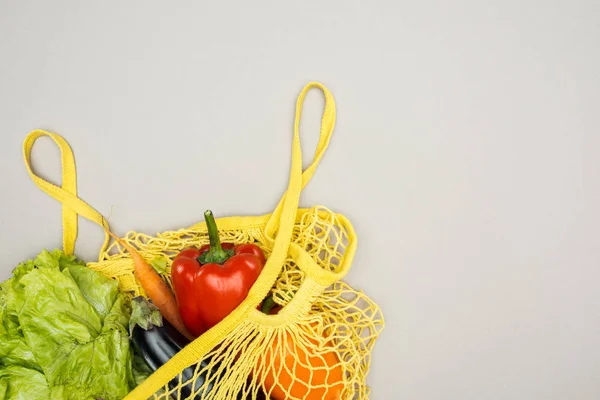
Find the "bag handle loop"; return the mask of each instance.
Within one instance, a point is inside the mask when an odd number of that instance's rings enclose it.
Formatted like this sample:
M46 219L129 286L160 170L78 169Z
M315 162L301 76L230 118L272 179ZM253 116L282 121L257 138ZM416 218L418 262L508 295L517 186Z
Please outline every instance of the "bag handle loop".
M336 110L334 98L327 88L318 82L313 82L304 87L297 100L294 128L294 137L299 137L300 133L299 131L304 101L307 94L311 89L316 88L320 89L323 93L325 98L325 102L321 125L319 140L315 152L312 163L302 172L302 181L301 190L303 190L312 178L329 144L335 124L336 114ZM266 237L272 240L275 233L282 218L282 210L285 198L288 194L295 195L294 193L290 193L290 188L288 188L266 224L265 231Z
M265 232L269 239L274 240L273 249L259 277L251 289L246 299L239 308L247 307L255 308L268 294L282 270L287 257L298 210L301 191L311 179L329 143L335 121L335 105L331 93L321 84L317 82L312 82L304 87L297 100L295 121L293 134L290 177L287 190L266 225ZM325 105L321 128L321 132L314 159L312 163L306 170L302 171L302 154L299 128L303 105L306 94L313 88L319 88L325 95ZM277 233L274 239L275 230Z
M103 254L109 244L108 223L104 217L77 196L76 169L73 153L67 141L58 134L40 130L34 130L28 134L23 144L23 155L27 171L30 177L39 188L62 204L63 246L64 252L69 255L73 254L78 231L78 214L101 226L105 232L105 239L99 255ZM48 136L59 148L61 155L61 164L62 182L60 187L47 181L36 175L31 166L31 151L36 141L43 136Z
M147 379L134 389L124 400L148 398L163 386L160 382L165 382L175 377L184 369L195 363L213 348L251 312L265 298L275 282L282 269L288 254L297 212L301 190L310 180L329 142L335 119L335 107L332 96L326 88L318 82L308 83L299 96L297 105L293 139L290 176L287 190L273 214L268 223L268 231L272 234L277 231L272 251L261 273L249 292L245 300L225 318L181 350L162 366L153 373L158 379ZM303 102L308 91L313 88L320 88L326 96L326 102L321 131L321 135L313 163L303 172L302 167L302 156L299 133L299 126Z

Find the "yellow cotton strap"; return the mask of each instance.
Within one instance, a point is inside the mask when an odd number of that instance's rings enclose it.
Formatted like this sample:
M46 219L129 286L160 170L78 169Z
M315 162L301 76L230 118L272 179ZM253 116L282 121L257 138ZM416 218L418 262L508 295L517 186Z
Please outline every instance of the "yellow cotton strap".
M108 224L104 217L77 196L76 171L73 153L66 140L57 134L41 130L34 130L28 134L23 144L23 154L26 167L29 174L34 183L43 191L55 199L62 203L63 243L63 249L66 254L73 254L78 230L78 214L101 226L105 231L105 240L100 254L102 254L109 244ZM62 182L60 187L44 180L34 173L31 166L31 151L36 141L43 136L48 136L60 148L61 158Z
M325 104L322 119L319 139L312 162L302 173L302 180L301 191L309 183L329 144L335 124L336 116L336 110L335 101L332 95L326 87L320 83L316 82L312 82L305 87L300 94L297 101L296 112L294 127L294 135L299 137L300 133L300 125L304 101L307 94L311 89L316 88L320 89L323 93L325 98ZM277 206L266 226L265 230L267 237L272 239L282 218L281 213L285 198L289 192L289 188Z
M134 389L124 400L145 399L150 397L166 383L173 378L185 368L195 363L220 342L228 334L243 321L247 319L248 314L265 298L275 282L282 269L287 257L296 217L300 194L304 183L309 181L327 145L333 126L335 111L333 104L333 99L325 87L318 83L309 83L301 93L297 102L296 121L292 143L291 169L287 191L277 208L277 216L269 221L274 224L278 234L274 239L273 249L261 273L249 292L245 300L225 318L175 355L166 363L154 372L151 378L147 379ZM302 155L299 134L299 122L303 101L308 90L315 87L320 88L326 95L326 115L322 130L322 134L313 163L303 174L302 167Z

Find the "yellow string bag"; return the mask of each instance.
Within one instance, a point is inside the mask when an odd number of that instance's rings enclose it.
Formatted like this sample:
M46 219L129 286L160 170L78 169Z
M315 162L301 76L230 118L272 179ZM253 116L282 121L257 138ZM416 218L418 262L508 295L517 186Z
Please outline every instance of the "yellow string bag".
M225 400L270 398L278 400L289 399L367 399L371 390L366 384L372 348L384 325L383 316L379 307L363 293L354 289L342 280L350 268L357 244L355 232L347 218L322 206L298 208L300 192L310 181L328 145L335 123L335 104L331 94L321 83L309 83L298 97L293 139L290 176L287 190L276 208L271 214L255 217L229 217L217 219L221 240L236 243L255 243L265 251L267 261L263 270L244 301L222 321L189 344L130 393L125 399L208 399ZM72 253L77 233L77 213L95 222L108 231L108 223L98 212L77 197L73 156L67 142L57 134L35 130L24 141L24 157L30 176L39 187L63 204L63 244L66 252ZM130 231L123 239L136 248L147 261L160 257L167 259L168 266L165 277L169 283L170 264L180 250L209 243L205 222L201 222L187 228L159 233L155 236ZM320 135L313 161L303 172L299 127L304 98L311 88L319 88L326 95ZM89 267L119 281L121 290L137 295L146 295L134 277L132 259L126 250L107 236L97 262L89 262ZM62 188L47 182L35 175L30 166L30 153L34 142L42 135L50 136L61 149L63 170ZM280 309L276 314L267 315L256 309L270 293ZM184 385L195 391L186 398L182 393Z

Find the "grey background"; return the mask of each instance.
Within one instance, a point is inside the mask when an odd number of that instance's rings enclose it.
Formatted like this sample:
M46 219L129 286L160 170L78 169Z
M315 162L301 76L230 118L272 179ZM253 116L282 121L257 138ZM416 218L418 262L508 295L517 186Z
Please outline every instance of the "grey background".
M302 199L302 206L322 204L349 216L359 234L359 247L348 280L382 305L388 324L375 349L369 380L373 399L600 399L600 75L600 3L596 1L373 1L136 2L0 1L0 186L1 278L6 278L14 265L42 249L60 246L60 206L36 188L26 174L21 157L21 143L30 129L47 128L64 135L75 150L80 196L109 218L112 229L120 235L131 229L151 234L199 222L203 209L211 207L218 216L263 214L272 210L286 186L295 100L303 85L315 79L330 87L338 104L338 124L329 150ZM35 169L50 180L60 180L58 153L49 140L40 140L34 151ZM311 153L316 142L322 98L316 91L309 96L302 130L304 150ZM103 236L100 229L82 220L76 254L89 260L95 258Z

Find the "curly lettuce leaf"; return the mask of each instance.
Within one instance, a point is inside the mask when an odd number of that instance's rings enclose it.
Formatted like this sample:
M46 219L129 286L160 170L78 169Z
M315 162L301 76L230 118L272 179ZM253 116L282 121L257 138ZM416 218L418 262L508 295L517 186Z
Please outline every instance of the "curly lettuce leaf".
M54 392L61 393L64 399L75 400L98 397L108 400L123 398L129 391L129 385L131 373L131 357L128 339L116 330L101 335L93 341L84 345L71 346L71 354L44 370L47 379Z
M9 366L0 369L0 399L21 400L49 400L51 393L45 378L41 372L19 366Z
M84 344L94 339L99 334L102 327L102 322L92 306L87 302L80 289L72 278L62 273L57 269L36 269L19 279L22 286L15 294L20 323L26 338L35 353L39 353L43 357L47 356L53 359L57 356L54 351L68 351L64 348L56 348L56 346L68 341L75 344Z
M84 298L93 308L96 313L103 320L109 313L119 294L118 282L108 278L86 267L77 265L73 265L63 269L63 274L68 275L75 283L79 288Z
M44 250L35 259L20 264L14 269L12 278L0 284L0 399L32 399L73 400L101 398L107 400L123 398L145 374L145 370L134 371L127 327L131 311L130 299L118 290L117 282L85 267L83 263L72 256L67 256L59 250L49 251ZM23 388L30 383L34 389Z
M85 263L72 255L67 255L59 249L56 249L52 251L43 250L34 260L34 264L39 268L51 268L58 269L62 271L65 268L73 266L85 266Z
M106 399L123 397L128 391L127 369L130 365L129 342L125 326L128 320L128 313L123 294L118 295L108 311L103 308L109 306L108 301L101 301L98 293L94 292L85 277L83 289L78 286L66 268L62 273L55 269L37 269L20 279L24 289L17 292L17 303L22 305L19 314L19 320L28 343L50 386L64 386L64 393L74 392L83 396L82 389L91 394L102 394ZM85 289L89 297L98 300L95 305L105 312L106 325L84 294Z
M21 366L27 368L36 370L41 372L41 368L38 364L30 348L26 342L23 336L18 335L2 334L0 337L0 365L6 365Z
M12 278L0 284L0 334L20 334L20 330L18 318L16 311L15 305L14 292L12 288L13 278Z

